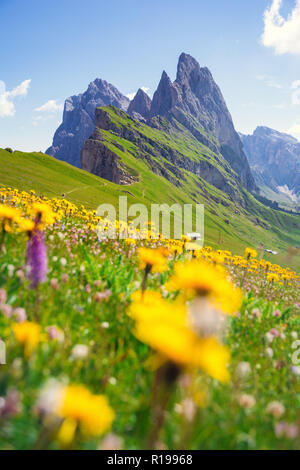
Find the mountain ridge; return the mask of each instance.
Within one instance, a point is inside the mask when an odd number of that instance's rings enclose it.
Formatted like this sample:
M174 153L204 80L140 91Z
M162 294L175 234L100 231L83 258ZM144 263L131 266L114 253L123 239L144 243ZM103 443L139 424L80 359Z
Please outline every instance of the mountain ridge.
M201 68L197 61L188 54L182 53L179 58L176 79L173 83L164 70L162 76L152 100L140 88L131 102L114 87L103 80L95 80L84 94L66 99L63 122L55 134L53 144L47 151L47 153L80 167L80 152L84 143L94 133L94 118L89 114L99 106L113 105L125 111L138 121L145 122L154 129L158 124L157 115L167 119L169 123L179 130L187 129L199 142L207 147L221 158L226 160L237 174L244 186L251 191L256 191L256 186L238 134L235 130L232 119L220 90L207 67ZM108 91L104 99L98 89L104 82ZM89 96L94 89L99 93L100 104L95 101L93 93Z
M276 193L285 193L295 202L300 200L300 142L292 136L288 134L280 132L265 126L258 126L252 134L246 135L240 134L249 162L252 172L258 184L269 188Z

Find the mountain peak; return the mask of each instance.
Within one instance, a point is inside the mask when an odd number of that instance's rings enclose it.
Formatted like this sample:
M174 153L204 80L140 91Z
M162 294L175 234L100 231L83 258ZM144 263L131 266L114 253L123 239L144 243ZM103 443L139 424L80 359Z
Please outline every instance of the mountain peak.
M133 99L130 103L127 112L133 117L138 120L146 120L148 119L151 106L151 100L149 96L145 93L145 91L140 88L139 88L136 94Z
M253 136L269 137L275 139L279 140L283 140L287 142L296 143L298 143L298 140L292 136L286 133L275 130L266 126L259 126L253 131Z
M90 83L86 91L77 95L72 96L66 99L63 114L63 122L55 132L52 146L46 150L46 153L59 159L80 167L80 153L83 143L92 133L94 129L95 109L100 106L112 105L123 110L127 110L129 103L129 99L122 94L115 86L100 78L97 78Z
M176 80L172 82L164 70L157 89L154 94L150 112L150 116L160 115L170 120L174 119L186 127L193 133L199 137L199 127L204 129L210 135L215 137L219 142L221 152L230 165L240 176L242 181L248 189L252 190L256 189L246 156L243 151L241 140L234 128L233 122L221 92L214 80L211 73L207 67L201 68L198 62L190 54L182 53L179 57ZM211 150L216 151L215 144L211 141Z

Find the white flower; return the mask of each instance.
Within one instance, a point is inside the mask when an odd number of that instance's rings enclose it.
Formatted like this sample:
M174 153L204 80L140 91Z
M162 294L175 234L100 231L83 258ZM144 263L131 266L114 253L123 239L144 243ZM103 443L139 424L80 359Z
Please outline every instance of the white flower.
M247 362L240 362L237 367L237 372L240 377L244 377L248 375L251 371L251 367L249 363Z
M273 352L272 348L268 347L270 348L266 348L266 352L265 350L267 357L272 358L274 353Z
M62 265L63 267L66 266L67 262L67 261L63 256L60 260L61 267Z
M267 343L270 343L268 344L272 343L274 337L269 331L265 336Z
M106 329L109 328L109 323L107 322L103 322L102 321L101 326Z
M111 385L116 385L117 381L115 377L110 377L108 381Z
M272 401L274 402L270 402L267 407L267 412L271 414L275 417L277 418L281 417L284 413L285 412L285 408L281 403L277 401Z
M298 337L298 336L297 332L293 331L292 333L291 331L291 335L293 339L297 339Z
M89 352L89 349L87 345L82 344L78 344L74 346L71 353L71 357L74 359L83 359L87 357Z
M63 398L63 394L65 390L65 386L61 383L54 379L50 379L41 391L38 399L36 405L38 412L45 414L52 414L57 408L58 404L62 402Z

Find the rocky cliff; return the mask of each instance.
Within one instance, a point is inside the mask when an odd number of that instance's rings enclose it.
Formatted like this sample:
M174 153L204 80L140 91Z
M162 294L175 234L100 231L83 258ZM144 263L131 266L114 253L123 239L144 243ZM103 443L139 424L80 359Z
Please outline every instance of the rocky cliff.
M133 117L138 120L143 121L147 121L150 115L151 104L151 100L149 96L141 89L139 89L136 94L132 101L130 103L127 112Z
M93 133L95 124L94 111L99 106L112 105L122 110L127 110L128 114L140 123L146 123L148 126L162 131L168 126L177 131L177 138L182 140L184 144L185 135L191 136L199 143L199 148L204 147L213 153L217 163L209 163L204 170L204 164L201 159L202 170L206 175L206 181L211 181L216 186L226 186L225 181L220 184L220 178L216 176L219 161L225 169L225 173L229 171L238 186L241 182L245 188L251 191L255 191L256 187L240 138L235 129L224 99L210 72L207 68L201 68L197 61L189 55L184 53L179 56L176 79L173 83L164 71L152 101L143 90L140 88L131 102L115 88L103 80L95 80L84 94L72 97L66 100L62 125L58 129L55 134L52 147L48 149L47 153L80 167L80 152L83 147L81 160L83 167L100 175L99 165L95 163L91 166L88 162L87 154L91 154L92 148L96 152L95 146L90 142L97 141L97 134ZM97 158L104 159L100 154L100 144L97 153ZM172 161L171 153L167 151L167 157ZM114 172L113 180L120 178ZM96 128L105 129L96 123ZM109 131L113 132L110 126Z
M189 129L199 140L204 140L203 131L213 136L215 140L210 142L206 139L204 144L209 146L215 151L217 145L220 152L240 177L245 187L250 190L255 190L255 183L250 170L247 158L244 152L240 138L234 127L232 119L220 90L214 80L210 71L206 67L201 68L198 62L188 54L182 53L179 58L176 79L173 83L164 70L157 89L153 97L150 112L150 116L162 115L172 122L176 120Z
M258 127L252 135L241 135L241 137L251 168L256 180L257 184L267 186L277 192L284 192L295 200L300 198L300 143L295 138L291 136L266 127Z
M67 162L75 166L80 167L80 153L84 142L93 132L95 125L95 110L98 106L113 105L118 108L126 110L129 104L129 99L123 95L112 85L104 80L98 79L90 83L87 90L81 94L69 97L65 102L62 123L54 134L53 143L51 147L47 149L46 153L59 159Z
M82 168L110 181L119 184L126 184L134 182L140 179L140 175L135 170L141 161L153 173L167 179L175 186L185 188L197 198L197 194L203 194L206 182L224 193L229 196L230 200L242 206L244 205L240 179L223 157L202 144L187 130L178 129L163 117L159 116L151 118L151 126L134 119L124 112L113 107L96 108L95 119L95 131L84 144L81 154L81 162ZM219 202L226 204L220 197ZM131 166L125 163L131 161Z

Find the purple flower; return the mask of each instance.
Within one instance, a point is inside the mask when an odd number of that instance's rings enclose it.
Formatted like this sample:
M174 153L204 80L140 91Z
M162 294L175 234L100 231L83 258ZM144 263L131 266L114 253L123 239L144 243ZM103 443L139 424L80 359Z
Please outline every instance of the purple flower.
M41 231L37 230L32 233L29 239L27 245L27 263L26 263L29 268L29 272L28 277L31 281L31 287L35 288L41 283L45 281L48 269L48 264L46 248L43 235Z

